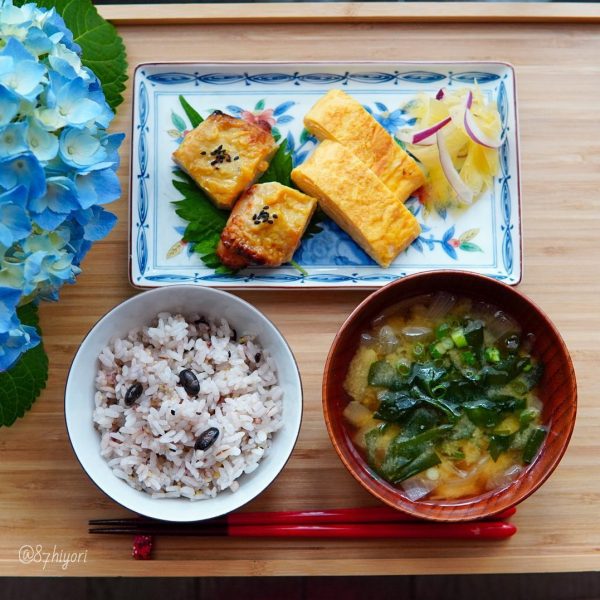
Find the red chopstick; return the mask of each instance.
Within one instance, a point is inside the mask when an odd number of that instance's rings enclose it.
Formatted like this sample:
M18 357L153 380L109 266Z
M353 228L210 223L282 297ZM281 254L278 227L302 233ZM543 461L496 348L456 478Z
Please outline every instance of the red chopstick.
M287 524L299 525L303 524L370 523L418 522L422 520L387 506L378 506L376 507L368 507L333 509L305 511L251 512L245 512L231 513L225 517L228 525ZM517 508L511 508L485 520L503 520L515 514Z
M397 539L404 538L417 538L421 539L440 538L467 539L477 538L484 539L500 539L509 537L516 533L516 527L510 523L500 522L482 522L480 523L430 523L408 524L393 523L345 524L313 525L255 525L228 526L226 536L231 537L287 537L322 538L374 538L378 539L389 538Z
M252 512L243 512L231 513L222 517L186 524L186 527L198 527L225 525L233 526L248 525L309 525L371 523L391 523L420 522L421 520L411 515L406 514L387 506L368 507L299 511ZM141 525L148 525L164 527L175 527L181 524L142 518L129 518L125 519L98 519L89 521L91 526L113 526L137 528ZM484 520L489 521L497 521L505 519L515 514L516 508L510 508Z
M135 529L123 527L110 527L90 529L92 533L112 534L182 536L277 538L327 538L344 539L348 538L397 539L415 538L420 539L445 538L460 539L502 539L512 536L518 530L511 523L490 521L474 523L368 523L313 525L230 525L222 524L202 527L192 526L172 525L168 528L149 525L141 525Z

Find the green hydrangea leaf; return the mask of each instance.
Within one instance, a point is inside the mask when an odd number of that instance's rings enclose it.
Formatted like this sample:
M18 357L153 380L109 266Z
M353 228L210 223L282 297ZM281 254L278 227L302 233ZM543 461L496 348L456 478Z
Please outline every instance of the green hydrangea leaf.
M23 354L12 368L0 374L0 426L11 426L18 418L22 418L32 405L46 385L48 374L48 358L41 342L39 345ZM37 305L29 304L18 309L17 313L22 323L28 325L36 327L39 333Z
M100 81L108 104L114 112L123 101L122 93L125 89L125 83L127 79L127 63L125 46L115 27L100 16L96 8L90 0L36 0L36 4L41 8L54 8L63 18L68 28L72 31L75 42L82 47L82 63L93 71ZM20 0L14 4L23 5L29 0Z

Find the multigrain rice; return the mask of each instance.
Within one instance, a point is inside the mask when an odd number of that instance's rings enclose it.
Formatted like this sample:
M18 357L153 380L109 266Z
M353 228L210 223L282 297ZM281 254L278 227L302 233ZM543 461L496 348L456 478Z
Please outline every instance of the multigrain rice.
M223 319L212 321L195 315L190 318L161 312L151 326L131 330L124 338L114 339L100 353L96 385L94 423L101 436L101 452L115 475L136 489L145 491L157 498L185 497L194 500L214 497L222 490L236 491L239 487L238 477L255 470L271 445L272 434L281 426L282 390L278 385L275 365L268 353L249 335L240 335ZM179 382L179 372L190 368L200 381L200 393L191 398ZM220 430L216 442L205 451L193 449L198 437L211 426ZM145 390L132 407L125 404L125 395L130 387L139 381Z

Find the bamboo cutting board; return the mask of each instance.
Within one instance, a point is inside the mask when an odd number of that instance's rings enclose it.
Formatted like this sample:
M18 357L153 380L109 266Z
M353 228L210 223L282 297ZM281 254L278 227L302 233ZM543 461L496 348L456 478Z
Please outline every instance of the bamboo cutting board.
M0 429L0 575L212 576L223 575L347 575L573 571L600 569L600 479L596 473L600 448L600 405L597 400L600 275L600 64L600 32L597 13L576 5L569 14L550 8L546 17L538 11L536 23L498 22L523 20L517 4L512 15L492 9L487 23L482 5L460 5L448 23L437 23L432 12L409 19L395 18L390 6L377 12L360 5L334 5L329 15L342 11L334 23L306 21L300 10L260 24L260 6L235 7L238 22L219 24L203 19L201 7L104 7L103 13L114 18L127 45L130 68L147 61L290 60L506 60L516 65L520 119L523 199L524 277L519 288L545 309L560 329L572 353L579 382L579 415L570 447L555 474L537 493L521 505L514 520L520 533L505 542L374 540L252 540L165 538L156 540L153 562L132 561L128 537L94 537L87 535L87 519L127 515L88 480L71 452L63 420L63 391L68 368L80 341L96 320L117 303L135 293L127 281L128 182L129 150L125 144L122 154L123 199L111 206L121 220L111 235L94 247L75 286L63 289L59 304L42 307L42 324L51 364L49 386L32 410L11 429ZM248 508L254 511L360 506L374 503L343 468L329 441L322 418L320 388L324 360L336 330L366 293L329 291L297 293L264 291L239 293L269 316L285 335L298 359L305 390L305 414L299 442L290 462L276 482ZM65 569L59 561L22 563L17 556L22 545L78 555ZM113 129L129 132L131 106L128 93ZM158 25L160 15L188 23Z

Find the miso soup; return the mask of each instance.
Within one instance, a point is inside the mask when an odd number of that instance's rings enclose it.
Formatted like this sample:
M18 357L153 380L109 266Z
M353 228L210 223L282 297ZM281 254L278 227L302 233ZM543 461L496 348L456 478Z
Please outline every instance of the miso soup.
M513 318L492 305L446 293L416 297L392 307L374 321L370 330L363 332L360 345L350 364L343 387L352 399L343 412L355 444L375 471L386 480L401 487L409 498L454 499L469 497L507 486L536 457L546 435L541 416L542 406L536 389L543 373L543 365L530 353L534 337L527 334Z

